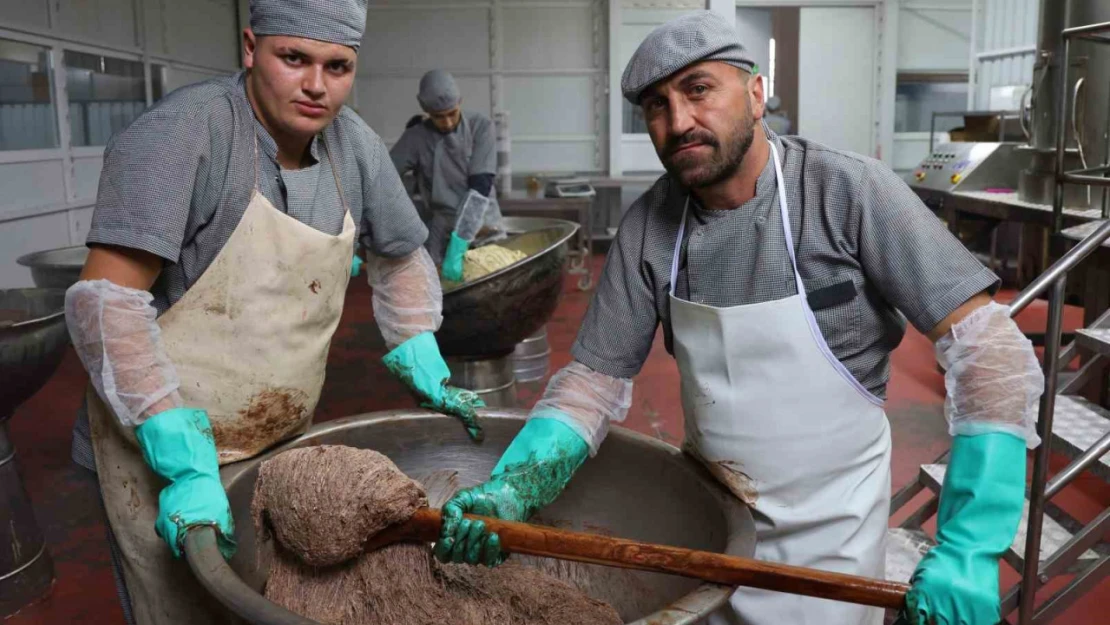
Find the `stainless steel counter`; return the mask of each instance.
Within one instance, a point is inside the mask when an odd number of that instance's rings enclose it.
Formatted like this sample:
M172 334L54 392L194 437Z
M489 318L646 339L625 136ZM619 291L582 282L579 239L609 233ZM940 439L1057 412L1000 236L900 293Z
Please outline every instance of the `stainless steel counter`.
M1042 224L1048 226L1052 226L1053 212L1052 205L1026 202L1019 199L1017 192L1002 193L977 191L957 192L946 194L945 207L952 206L955 210L1000 220ZM1064 208L1064 223L1077 224L1099 219L1102 211L1098 208L1081 210Z

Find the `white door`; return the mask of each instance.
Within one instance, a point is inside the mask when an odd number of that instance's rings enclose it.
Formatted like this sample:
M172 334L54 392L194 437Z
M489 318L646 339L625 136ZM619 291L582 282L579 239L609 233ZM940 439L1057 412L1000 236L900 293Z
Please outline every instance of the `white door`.
M876 58L875 23L875 9L870 7L808 8L800 9L798 95L798 134L831 147L871 156L877 154L877 137L875 131L875 62Z

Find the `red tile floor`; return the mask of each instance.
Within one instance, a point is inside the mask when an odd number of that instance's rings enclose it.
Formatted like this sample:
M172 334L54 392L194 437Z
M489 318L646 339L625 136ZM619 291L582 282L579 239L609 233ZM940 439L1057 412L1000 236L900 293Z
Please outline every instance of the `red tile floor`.
M70 461L70 432L86 381L76 356L69 352L52 380L14 415L10 425L18 463L55 564L57 581L50 595L7 620L12 625L76 623L123 623L112 577L104 527L92 476ZM372 318L369 289L364 279L352 280L343 317L332 345L325 385L316 418L318 422L364 412L412 406L408 393L382 367L383 344ZM911 329L894 355L887 411L894 432L893 485L895 491L914 478L920 464L933 461L949 444L941 410L944 389L928 340ZM683 439L676 366L658 341L636 383L633 403L625 426L676 445ZM552 353L552 371L570 361L569 350L591 294L575 289L576 280L568 279L560 306L547 327ZM1110 504L1110 487L1089 478L1063 492L1055 501L1084 522ZM1074 625L1093 625L1108 621L1097 608L1100 600L1110 599L1110 579L1054 621ZM1023 314L1019 321L1025 330L1044 329L1045 311L1042 301ZM531 405L543 386L532 383L520 391L522 405ZM1067 326L1074 328L1082 321L1079 310L1068 310ZM1014 582L1018 575L1003 564L1003 588Z

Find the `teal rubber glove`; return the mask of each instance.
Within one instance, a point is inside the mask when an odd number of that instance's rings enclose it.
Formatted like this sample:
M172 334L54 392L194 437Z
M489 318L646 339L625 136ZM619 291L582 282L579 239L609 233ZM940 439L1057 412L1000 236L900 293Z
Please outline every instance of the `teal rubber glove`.
M444 258L441 271L443 277L448 280L458 282L463 281L463 267L465 255L469 247L469 242L458 236L457 232L452 232L450 236L449 241Z
M472 439L481 441L483 434L477 419L476 409L486 405L473 391L449 386L450 372L439 350L433 333L425 332L410 339L393 350L382 359L386 368L418 395L422 406L439 412L457 417L461 420Z
M218 546L225 558L230 559L235 552L234 525L226 493L220 481L216 446L207 414L204 410L188 408L175 408L157 414L138 426L135 431L144 459L153 471L170 482L161 491L159 497L159 511L155 526L156 533L167 543L176 557L181 557L186 530L197 526L212 526L217 530Z
M357 255L353 255L350 274L353 277L359 277L361 270L361 268L365 261L364 261Z
M995 625L1000 622L999 559L1010 546L1016 534L1023 510L1025 486L1026 446L1022 438L1006 433L989 433L970 436L955 436L939 504L937 545L927 553L918 566L911 581L911 589L906 598L908 621L914 625Z
M458 492L442 509L443 526L434 553L440 561L495 566L504 561L505 555L501 552L499 535L486 530L484 522L465 519L463 513L493 517L513 521L525 521L539 509L554 501L589 454L588 444L568 426L555 418L531 418L505 451L486 483Z

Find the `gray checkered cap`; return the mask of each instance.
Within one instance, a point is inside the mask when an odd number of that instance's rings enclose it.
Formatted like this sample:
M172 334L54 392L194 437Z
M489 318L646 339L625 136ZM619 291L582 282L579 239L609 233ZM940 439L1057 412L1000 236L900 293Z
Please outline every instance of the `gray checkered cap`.
M306 38L349 46L358 50L366 26L367 0L250 0L250 26L255 35L280 35Z
M751 72L754 66L735 30L722 16L710 11L699 11L672 20L654 29L637 48L622 75L621 87L624 97L634 105L638 105L643 91L655 83L695 63L705 61L721 61Z
M420 80L417 98L423 110L429 113L434 113L452 109L460 103L461 97L458 87L452 75L446 71L437 69L427 72Z

